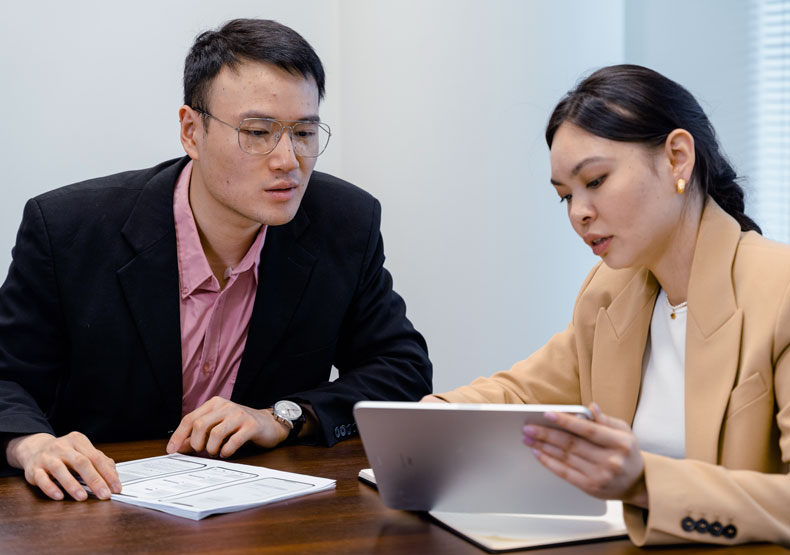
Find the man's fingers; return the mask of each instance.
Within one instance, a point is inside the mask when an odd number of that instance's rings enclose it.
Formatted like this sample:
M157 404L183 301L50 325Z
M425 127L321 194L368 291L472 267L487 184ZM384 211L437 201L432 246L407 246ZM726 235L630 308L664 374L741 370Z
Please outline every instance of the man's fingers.
M74 457L72 467L92 490L95 495L101 499L109 499L110 493L120 493L121 485L114 462L102 452L95 448L88 438L81 435L75 441L78 452L86 458Z
M121 493L122 486L114 460L99 452L99 460L93 464L109 487L112 493Z
M50 498L60 500L64 498L63 490L76 500L81 501L87 499L88 495L82 484L78 481L77 476L99 499L108 499L112 492L119 493L122 487L113 460L94 447L90 440L82 433L73 432L59 438L46 434L33 434L19 438L13 446L13 456L8 459L24 469L26 479L30 484L38 487Z
M195 453L190 444L191 438L187 437L177 448L173 453L186 454Z
M166 449L168 453L195 451L199 452L205 449L211 431L217 423L223 420L224 416L223 407L230 402L222 398L214 397L184 417L170 439Z
M203 451L207 446L209 440L209 436L215 427L222 422L222 417L221 413L213 412L204 415L196 419L193 423L189 441L191 448L196 452Z
M111 493L109 484L105 481L95 465L93 460L81 453L74 453L66 462L79 476L83 481L98 498L104 500L109 499Z
M226 458L231 456L242 446L249 440L252 434L252 430L241 429L227 438L219 453L222 458Z
M179 425L172 435L167 445L166 449L167 453L171 454L177 452L181 452L182 447L186 440L188 440L192 429L190 414L183 418Z
M251 441L263 447L271 447L283 441L287 436L281 424L277 423L268 411L241 406L226 399L214 397L186 416L171 437L167 447L167 453L197 451L205 451L212 455L229 456L236 452L244 443Z
M227 438L239 430L240 426L227 419L214 425L209 433L205 448L208 453L213 456L219 454Z
M59 486L53 482L48 473L44 469L39 467L32 471L30 476L26 475L27 482L39 488L43 493L52 499L60 501L64 498L63 492Z
M61 488L67 492L71 497L78 501L83 501L87 499L88 495L84 488L72 474L69 469L61 460L56 460L49 468L45 468L53 478L57 481Z

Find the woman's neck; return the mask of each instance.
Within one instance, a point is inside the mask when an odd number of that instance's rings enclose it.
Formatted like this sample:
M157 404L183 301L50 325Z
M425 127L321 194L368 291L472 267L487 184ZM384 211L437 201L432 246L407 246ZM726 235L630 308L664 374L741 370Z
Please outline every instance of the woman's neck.
M667 294L670 304L677 305L687 301L688 288L693 260L696 248L697 235L702 216L703 200L698 194L689 199L671 239L667 251L656 263L653 267L649 268Z

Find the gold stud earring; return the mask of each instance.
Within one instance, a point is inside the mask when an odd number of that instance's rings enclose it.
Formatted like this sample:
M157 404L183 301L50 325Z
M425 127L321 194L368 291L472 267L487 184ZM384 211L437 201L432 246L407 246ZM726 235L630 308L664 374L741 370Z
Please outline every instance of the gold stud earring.
M683 194L685 190L686 186L686 180L682 178L681 178L677 180L676 185L676 189L678 194Z

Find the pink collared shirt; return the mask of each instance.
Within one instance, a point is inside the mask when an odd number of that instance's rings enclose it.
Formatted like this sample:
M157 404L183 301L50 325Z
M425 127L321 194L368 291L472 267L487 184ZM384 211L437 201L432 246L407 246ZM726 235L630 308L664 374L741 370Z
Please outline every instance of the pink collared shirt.
M189 187L193 164L191 160L181 172L174 190L174 209L179 275L183 394L182 399L182 415L186 415L215 395L230 399L246 342L249 324L257 289L259 261L267 227L263 226L238 266L226 270L227 283L223 289L212 272L202 248L199 235L189 202Z

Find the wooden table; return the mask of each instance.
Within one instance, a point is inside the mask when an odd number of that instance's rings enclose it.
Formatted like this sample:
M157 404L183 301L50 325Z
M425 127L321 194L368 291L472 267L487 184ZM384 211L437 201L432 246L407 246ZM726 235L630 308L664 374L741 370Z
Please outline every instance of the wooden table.
M369 465L359 439L353 439L330 448L303 446L289 446L234 458L238 462L331 478L337 481L337 489L236 513L213 516L200 521L193 521L113 501L57 502L46 499L19 476L0 478L0 554L76 553L265 553L316 553L479 554L484 552L436 524L425 515L387 509L381 502L375 490L357 480L357 471ZM587 554L686 553L705 551L719 553L788 553L778 546L758 545L727 549L699 546L647 551L634 547L626 539L530 551L555 555L583 552ZM99 446L118 462L164 454L166 441L159 440Z

